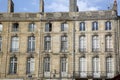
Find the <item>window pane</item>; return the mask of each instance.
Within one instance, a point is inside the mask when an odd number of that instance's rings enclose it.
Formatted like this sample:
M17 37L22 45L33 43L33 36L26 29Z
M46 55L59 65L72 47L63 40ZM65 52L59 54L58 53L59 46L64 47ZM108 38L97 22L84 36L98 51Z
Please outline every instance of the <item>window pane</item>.
M11 44L11 48L12 52L15 52L19 50L19 38L17 37L12 37Z
M29 31L31 32L35 31L35 24L34 23L30 23L29 26Z
M51 32L52 30L52 24L50 23L46 23L45 26L45 32Z
M66 23L62 23L61 26L61 31L68 31L68 24Z
M0 33L2 30L3 26L4 25L0 24Z
M9 73L12 74L16 74L17 72L17 58L16 57L12 57L10 58L10 62Z
M51 37L49 36L45 36L44 43L45 44L44 47L45 50L51 50Z
M68 49L68 45L67 36L62 36L61 39L61 50L62 52L66 52Z
M29 38L28 36L28 51L31 51L29 52L34 51L35 51L35 37L34 36L30 36Z
M19 24L18 23L14 23L12 27L12 31L15 32L19 31Z
M82 22L80 24L80 31L85 31L85 24L86 23Z
M44 71L46 72L50 72L50 59L51 58L47 57L45 58L44 59Z

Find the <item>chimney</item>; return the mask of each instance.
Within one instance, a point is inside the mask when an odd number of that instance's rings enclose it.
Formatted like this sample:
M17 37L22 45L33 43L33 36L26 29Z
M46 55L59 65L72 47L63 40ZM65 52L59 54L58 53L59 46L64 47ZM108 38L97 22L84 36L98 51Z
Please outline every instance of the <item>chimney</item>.
M40 12L44 12L44 0L40 0Z
M8 13L14 12L14 4L12 0L8 0Z
M78 12L79 8L78 10L77 4L77 0L70 0L69 5L69 11L72 12Z
M114 2L112 10L116 11L117 13L117 2L118 1L114 0Z

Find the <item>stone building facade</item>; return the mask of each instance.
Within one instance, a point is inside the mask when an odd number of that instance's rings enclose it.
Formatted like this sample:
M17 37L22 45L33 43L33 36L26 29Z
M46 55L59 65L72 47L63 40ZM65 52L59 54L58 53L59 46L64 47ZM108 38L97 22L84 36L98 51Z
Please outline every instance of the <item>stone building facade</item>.
M116 0L114 1L112 10L96 11L91 11L79 12L76 3L78 2L75 0L70 0L70 12L44 12L44 0L40 0L40 12L36 13L14 13L14 4L12 0L8 0L8 13L0 13L0 80L110 80L114 77L119 74L120 70L119 57L120 33L119 29L120 25L120 18L117 14L117 4Z

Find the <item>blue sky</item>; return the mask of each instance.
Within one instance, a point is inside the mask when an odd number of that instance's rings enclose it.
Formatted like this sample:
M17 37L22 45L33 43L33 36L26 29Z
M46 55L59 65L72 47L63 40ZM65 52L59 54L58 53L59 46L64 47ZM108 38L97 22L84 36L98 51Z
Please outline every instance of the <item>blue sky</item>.
M78 1L77 3L79 7L80 12L81 11L100 10L107 10L109 6L111 8L113 4L113 1L115 0L76 0ZM39 12L39 0L13 0L13 1L15 5L15 12ZM45 0L45 12L64 12L69 10L69 0ZM7 12L7 1L9 0L0 0L0 12ZM120 16L120 0L117 0L118 6L118 13Z

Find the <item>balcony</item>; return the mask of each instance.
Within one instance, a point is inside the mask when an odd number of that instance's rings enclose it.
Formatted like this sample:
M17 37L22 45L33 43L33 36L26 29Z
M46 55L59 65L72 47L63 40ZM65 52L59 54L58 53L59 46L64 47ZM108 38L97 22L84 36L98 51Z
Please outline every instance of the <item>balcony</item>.
M19 50L19 48L11 48L10 52L18 52Z
M80 52L82 53L86 52L86 48L80 48L79 51Z
M99 52L99 48L92 48L92 52Z
M28 48L27 51L28 49L28 53L32 53L35 52L35 48Z
M105 51L108 52L112 52L113 50L113 48L105 48Z

